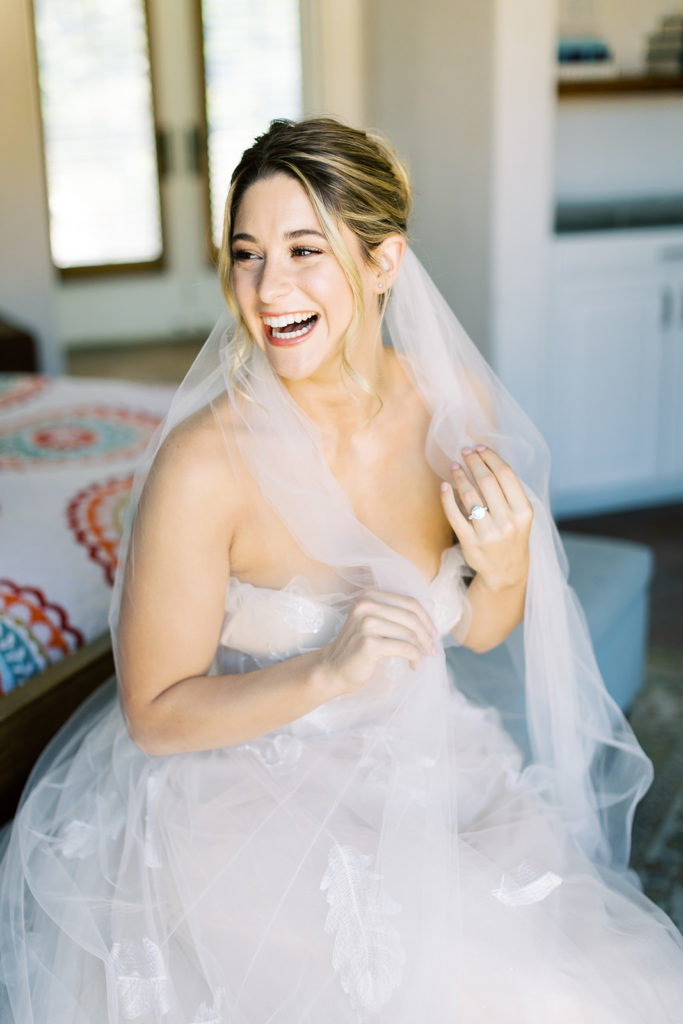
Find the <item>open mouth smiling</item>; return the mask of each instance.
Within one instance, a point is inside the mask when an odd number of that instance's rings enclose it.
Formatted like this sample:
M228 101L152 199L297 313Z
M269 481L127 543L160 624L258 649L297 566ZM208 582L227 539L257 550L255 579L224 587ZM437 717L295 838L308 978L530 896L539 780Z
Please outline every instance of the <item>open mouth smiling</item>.
M319 314L307 312L291 313L277 316L262 316L263 321L268 339L273 345L284 346L300 342L312 332L319 318Z

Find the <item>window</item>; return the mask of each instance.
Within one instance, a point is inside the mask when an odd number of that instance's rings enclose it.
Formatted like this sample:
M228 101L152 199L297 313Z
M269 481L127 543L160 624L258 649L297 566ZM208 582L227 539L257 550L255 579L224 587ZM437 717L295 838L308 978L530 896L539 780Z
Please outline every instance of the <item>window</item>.
M218 248L221 238L224 202L227 195L231 175L244 149L267 128L269 121L277 117L299 119L302 115L301 35L299 1L293 0L201 0L211 223L213 244Z
M35 25L49 208L50 237L53 261L66 275L75 269L128 267L132 264L159 264L163 251L158 173L145 7L141 0L34 0Z

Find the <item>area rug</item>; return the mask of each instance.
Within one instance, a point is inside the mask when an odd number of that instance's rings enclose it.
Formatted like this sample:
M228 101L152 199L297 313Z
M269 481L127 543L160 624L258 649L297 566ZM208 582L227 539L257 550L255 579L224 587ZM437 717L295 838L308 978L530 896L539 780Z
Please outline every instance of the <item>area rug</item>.
M674 921L679 929L683 931L683 651L670 648L652 647L648 652L646 682L629 715L632 727L642 746L653 761L655 772L654 782L637 810L633 830L632 865L639 874L645 891Z

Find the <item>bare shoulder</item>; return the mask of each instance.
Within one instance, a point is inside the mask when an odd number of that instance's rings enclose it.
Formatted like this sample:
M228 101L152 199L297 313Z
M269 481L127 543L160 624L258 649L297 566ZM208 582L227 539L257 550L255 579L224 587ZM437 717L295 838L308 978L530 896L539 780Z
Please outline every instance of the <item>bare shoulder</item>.
M229 412L220 403L201 409L176 426L165 438L153 462L143 493L143 501L180 501L191 505L201 503L208 513L212 508L226 512L236 508L242 488L238 486L239 467L234 454L229 447L230 430Z

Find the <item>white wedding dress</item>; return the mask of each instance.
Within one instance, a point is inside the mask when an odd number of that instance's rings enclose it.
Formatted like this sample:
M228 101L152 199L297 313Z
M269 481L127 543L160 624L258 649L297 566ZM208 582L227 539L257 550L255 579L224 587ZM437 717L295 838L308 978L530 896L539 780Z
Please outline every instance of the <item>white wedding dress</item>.
M630 876L599 873L544 804L542 780L522 768L520 753L493 711L464 699L453 676L444 704L457 777L434 779L440 763L412 744L400 716L406 692L405 674L386 661L383 676L353 696L336 699L267 736L212 752L156 757L141 752L129 738L113 688L102 690L69 724L43 757L15 825L3 868L0 1009L2 1024L91 1024L132 1021L148 1024L344 1024L355 1022L494 1024L669 1024L683 1020L683 950L672 923L639 893ZM300 578L276 592L231 580L214 672L242 671L322 645L335 634L344 618L338 599L322 599ZM439 908L449 907L449 891L433 892L412 867L424 854L420 810L434 795L458 808L451 838L457 853L458 919L439 920ZM462 609L461 558L456 547L445 553L440 571L429 587L432 615L445 631ZM402 809L400 822L383 815L388 790ZM430 837L437 881L442 839Z
M431 416L424 456L438 478L449 479L449 465L464 445L487 443L515 470L534 508L524 621L489 658L458 648L424 658L413 672L402 659L386 660L359 692L330 701L290 725L244 744L205 752L150 757L131 742L112 685L91 699L43 754L25 794L0 870L0 1021L4 1024L550 1024L680 1024L683 1020L683 941L671 922L641 892L626 867L633 809L650 782L652 768L600 678L582 612L566 581L567 565L548 505L548 454L543 440L477 352L411 251L407 252L384 320L391 343ZM458 547L446 551L438 575L428 584L415 567L364 526L326 462L321 437L256 348L237 372L235 329L220 321L184 382L136 480L131 508L139 501L146 473L167 433L196 416L218 424L230 464L243 465L310 564L326 567L331 593L319 593L301 576L278 592L231 579L213 673L242 672L322 646L337 632L355 596L368 587L412 595L428 609L443 636L467 623L466 568ZM114 651L121 660L115 629L126 577L154 524L141 518L141 527L124 537L112 609Z

